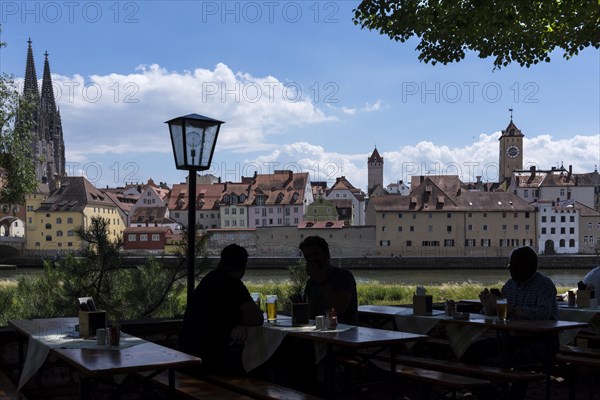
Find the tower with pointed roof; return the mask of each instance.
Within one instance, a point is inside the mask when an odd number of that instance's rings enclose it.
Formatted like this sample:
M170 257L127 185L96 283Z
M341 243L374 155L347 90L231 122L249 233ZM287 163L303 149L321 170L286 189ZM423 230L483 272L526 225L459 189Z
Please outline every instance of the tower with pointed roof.
M524 136L514 123L512 117L512 108L511 110L511 119L506 129L502 131L502 133L499 139L499 182L503 182L511 178L515 170L523 170L523 140Z
M48 182L50 191L57 187L60 179L66 175L65 166L65 150L60 112L56 105L54 94L47 51L45 55L44 68L42 82L41 97L39 92L31 39L28 39L28 45L23 94L37 103L37 109L34 115L28 116L34 120L33 128L34 132L31 148L35 164L36 177L39 182Z
M368 194L370 195L374 188L378 185L383 186L383 164L384 162L383 157L381 157L376 148L368 159Z

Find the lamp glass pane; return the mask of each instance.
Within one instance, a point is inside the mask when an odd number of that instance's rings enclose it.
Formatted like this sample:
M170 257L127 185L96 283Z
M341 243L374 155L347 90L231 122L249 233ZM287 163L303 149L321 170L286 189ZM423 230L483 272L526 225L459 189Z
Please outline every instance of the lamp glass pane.
M173 123L169 125L174 154L175 158L176 168L180 168L185 166L184 153L184 145L183 138L182 127L181 123Z
M216 138L218 126L207 126L207 124L200 121L188 120L186 122L186 151L188 165L198 168L209 168L212 156L212 152Z

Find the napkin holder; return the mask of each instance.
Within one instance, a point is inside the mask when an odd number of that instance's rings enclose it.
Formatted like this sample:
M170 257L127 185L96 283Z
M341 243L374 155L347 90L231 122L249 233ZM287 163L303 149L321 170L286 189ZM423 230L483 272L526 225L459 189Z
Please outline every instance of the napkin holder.
M432 315L432 295L413 295L413 315Z
M591 290L578 290L577 293L576 298L576 302L577 308L589 308L590 306Z
M93 311L87 311L79 310L79 333L81 337L92 337L96 336L96 330L102 328L106 328L106 312L101 310Z
M308 303L291 303L291 311L292 325L298 326L299 325L309 325L309 312Z

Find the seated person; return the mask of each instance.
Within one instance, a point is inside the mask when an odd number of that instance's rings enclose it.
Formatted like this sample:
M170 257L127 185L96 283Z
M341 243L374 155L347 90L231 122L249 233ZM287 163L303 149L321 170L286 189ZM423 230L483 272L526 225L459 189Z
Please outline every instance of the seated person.
M514 250L511 254L509 266L511 278L506 282L501 291L502 297L507 298L508 308L508 319L539 320L558 320L558 306L556 298L556 288L553 282L547 277L537 272L538 260L537 255L531 247L523 247ZM538 335L529 335L521 334L508 337L509 361L509 366L516 368L529 366L533 364L546 364L552 360L559 347L558 334ZM491 357L497 357L499 348L496 337L487 337L477 341L468 348L461 360L468 363L485 364L487 359ZM485 314L495 315L496 297L485 289L480 295ZM527 383L515 383L511 388L510 399L523 399L527 388Z
M241 354L244 342L247 336L246 327L262 325L264 318L263 313L252 299L247 289L241 280L245 273L248 256L247 251L242 247L232 243L222 250L220 261L216 269L209 272L200 282L194 291L185 311L182 328L179 337L179 346L181 351L200 357L203 361L201 371L185 371L189 373L200 372L228 372L243 373Z
M347 324L358 325L358 306L356 284L354 277L350 271L335 267L330 262L330 255L328 243L322 238L318 236L309 236L299 246L306 262L306 266L309 277L305 289L305 295L309 304L309 316L313 319L318 315L324 315L333 308L337 314L338 322Z

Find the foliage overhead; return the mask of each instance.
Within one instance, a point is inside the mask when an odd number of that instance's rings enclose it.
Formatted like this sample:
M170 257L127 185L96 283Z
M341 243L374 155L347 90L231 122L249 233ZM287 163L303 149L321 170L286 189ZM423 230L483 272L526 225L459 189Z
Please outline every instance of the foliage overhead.
M25 196L35 191L37 185L34 160L31 156L31 145L33 138L33 131L34 117L37 104L34 99L25 98L19 94L18 89L13 77L1 73L0 81L0 203L14 205L25 204ZM6 45L0 41L0 48Z
M600 48L600 2L596 0L468 0L449 1L397 0L363 0L354 11L354 23L370 30L374 30L396 41L405 42L415 35L420 41L416 49L420 52L418 57L420 61L446 64L464 59L467 50L477 52L480 58L494 57L494 68L500 68L514 62L527 67L543 61L549 62L551 51L562 48L564 58L571 58L587 47Z

